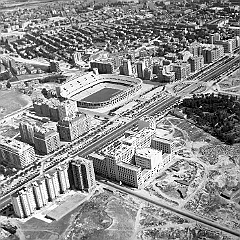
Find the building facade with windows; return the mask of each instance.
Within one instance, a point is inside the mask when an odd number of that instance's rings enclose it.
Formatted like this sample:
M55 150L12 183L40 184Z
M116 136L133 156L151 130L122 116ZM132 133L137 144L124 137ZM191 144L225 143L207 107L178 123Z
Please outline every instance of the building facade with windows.
M12 202L15 215L20 218L25 218L33 214L36 210L40 209L48 204L48 202L51 202L61 194L65 193L70 187L70 184L68 172L68 164L63 164L53 170L49 173L45 175L41 176L35 181L31 183L27 186L13 194L11 197Z
M2 162L10 166L12 166L16 168L23 168L33 163L36 159L34 149L33 147L26 143L24 143L15 139L5 138L1 138L0 141L0 158Z
M42 154L48 154L53 152L59 148L60 146L60 140L59 133L53 129L41 127L37 127L35 128L34 137L34 144L36 151Z
M76 157L70 162L73 176L74 184L74 188L78 190L86 191L90 192L94 190L96 186L96 183L94 170L93 163L91 160L80 157Z
M72 118L67 117L65 118L61 121L59 121L57 126L60 137L61 140L64 141L70 142L74 140L89 130L91 126L90 119L86 114L80 114Z

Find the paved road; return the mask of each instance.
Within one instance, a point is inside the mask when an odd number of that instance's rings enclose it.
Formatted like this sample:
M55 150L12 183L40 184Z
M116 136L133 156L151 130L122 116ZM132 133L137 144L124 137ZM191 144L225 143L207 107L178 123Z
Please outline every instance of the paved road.
M218 230L226 232L238 237L240 237L240 232L236 231L235 231L224 226L220 225L217 223L204 218L196 215L186 210L182 210L178 208L174 207L171 206L164 203L164 204L159 201L155 200L150 196L144 195L138 192L133 191L128 188L120 186L111 182L107 182L99 181L103 184L111 187L122 192L126 193L141 199L145 201L169 210L183 216L194 220L212 227Z

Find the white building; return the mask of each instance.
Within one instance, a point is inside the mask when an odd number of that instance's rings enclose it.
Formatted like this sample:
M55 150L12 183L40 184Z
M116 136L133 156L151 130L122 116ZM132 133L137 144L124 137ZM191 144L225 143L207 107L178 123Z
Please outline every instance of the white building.
M127 59L123 60L123 74L129 76L133 74L132 69L132 67L130 59Z
M162 164L162 152L152 148L142 148L138 149L137 147L135 155L135 161L136 165L142 168L143 169L152 169L159 165L161 162Z

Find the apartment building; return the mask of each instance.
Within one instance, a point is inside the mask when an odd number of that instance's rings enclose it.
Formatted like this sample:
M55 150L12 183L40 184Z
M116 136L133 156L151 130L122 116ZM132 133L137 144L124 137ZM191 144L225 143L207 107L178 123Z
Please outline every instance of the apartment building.
M182 80L186 79L189 75L191 71L191 68L189 63L187 62L179 61L173 64L172 65L172 72L175 72L175 79L178 80Z
M62 102L58 105L59 119L60 121L66 118L66 117L73 118L76 116L78 110L77 106L77 102L75 101L70 100L66 100Z
M57 126L60 137L61 140L64 141L70 142L74 140L90 129L90 120L88 116L84 114L80 114L72 118L67 117L60 121L59 121Z
M36 151L40 153L41 154L48 154L53 152L59 148L60 146L60 139L59 134L56 130L48 128L42 127L36 127L34 133L34 143Z
M40 209L56 198L70 188L70 184L68 174L68 164L63 164L44 176L40 176L37 180L29 184L29 185L13 194L11 197L14 210L16 216L20 218L25 218L29 216L34 213L36 209Z
M163 155L165 153L170 154L172 153L174 146L174 144L172 140L163 138L156 136L152 139L151 143L151 147L157 150L162 151Z
M203 56L199 56L197 57L193 57L189 58L188 62L190 63L191 68L191 72L196 72L200 70L200 69L204 67L204 60Z
M141 167L142 170L147 169L152 169L156 167L159 163L160 162L162 162L162 152L158 150L151 148L142 148L138 149L137 147L135 154L135 164L140 167Z
M141 171L141 167L136 166L131 164L129 164L122 162L116 163L118 175L117 180L121 182L137 188L140 188L142 184L141 177L142 172Z
M31 164L36 160L35 155L34 148L28 144L22 142L15 139L5 138L1 138L0 141L0 162L7 164L16 168L23 168Z
M74 185L75 189L82 190L90 192L94 190L96 186L95 175L94 170L93 163L91 160L80 157L76 157L70 162L73 175Z

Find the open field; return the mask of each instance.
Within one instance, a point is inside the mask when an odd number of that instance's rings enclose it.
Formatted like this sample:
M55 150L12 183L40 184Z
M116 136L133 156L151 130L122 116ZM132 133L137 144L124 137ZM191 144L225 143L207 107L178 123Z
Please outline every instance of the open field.
M103 239L105 240L130 239L134 231L134 226L135 220L137 213L138 204L134 205L129 205L122 199L115 196L109 192L106 191L97 195L83 205L81 209L76 216L68 229L65 234L65 240L72 240L77 239L96 240Z
M175 138L179 137L186 142L185 149L190 152L190 158L188 159L183 155L179 156L181 152L177 151L179 160L175 163L161 176L152 183L151 191L154 195L158 194L163 196L165 201L172 205L172 201L176 201L181 208L185 208L189 211L235 230L240 231L240 187L239 183L240 163L240 152L239 144L228 145L224 143L207 133L202 129L197 127L189 121L172 117L168 115L166 119L173 124ZM180 189L182 193L180 196L177 190L181 183L183 183ZM154 232L159 238L161 237L158 232ZM176 182L179 178L185 182ZM193 161L190 166L185 163ZM194 178L195 175L196 182L192 182ZM186 160L180 160L181 156Z
M195 162L187 161L183 159L178 161L164 173L167 173L158 180L154 181L154 186L153 186L155 190L161 192L165 195L171 199L178 201L180 199L184 199L186 198L198 187L202 180L204 172L203 166Z
M13 90L9 90L4 91L0 91L0 119L3 117L16 111L27 105L31 99L26 95L24 95Z

